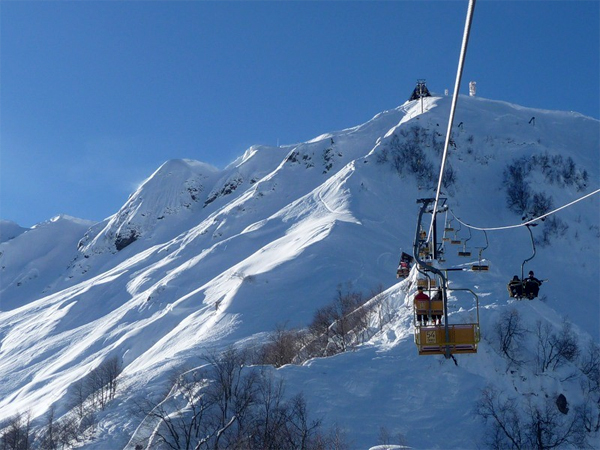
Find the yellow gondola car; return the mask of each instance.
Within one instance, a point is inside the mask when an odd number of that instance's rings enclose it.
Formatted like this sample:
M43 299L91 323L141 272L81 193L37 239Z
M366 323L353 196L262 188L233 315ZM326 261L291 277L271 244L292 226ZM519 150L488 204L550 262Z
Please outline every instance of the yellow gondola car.
M445 326L430 326L418 327L415 336L415 341L420 355L433 355L437 354L444 355L449 351L450 354L467 353L477 353L477 347L480 340L480 332L478 324L473 323L471 324L462 324L448 325L449 337L448 342L446 339Z
M469 289L453 289L459 291L469 291L475 298L476 323L456 323L452 324L448 323L448 318L444 318L446 323L442 325L435 325L433 318L442 316L444 312L443 300L420 300L415 302L415 318L417 314L422 315L426 314L429 318L432 325L419 326L415 320L415 332L414 339L418 349L419 355L443 355L447 357L454 354L458 354L477 353L478 344L480 340L479 313L479 306L478 297L474 292Z

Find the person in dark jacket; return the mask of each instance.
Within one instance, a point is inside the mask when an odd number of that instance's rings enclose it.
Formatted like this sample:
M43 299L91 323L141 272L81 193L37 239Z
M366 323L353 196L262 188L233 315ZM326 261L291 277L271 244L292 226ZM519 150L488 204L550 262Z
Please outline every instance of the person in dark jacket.
M525 280L524 287L525 292L525 296L530 300L537 297L539 292L539 289L542 283L542 281L536 278L533 271L529 271L529 276Z
M508 289L510 297L513 297L519 299L523 297L523 284L518 275L515 275L512 280L508 283Z

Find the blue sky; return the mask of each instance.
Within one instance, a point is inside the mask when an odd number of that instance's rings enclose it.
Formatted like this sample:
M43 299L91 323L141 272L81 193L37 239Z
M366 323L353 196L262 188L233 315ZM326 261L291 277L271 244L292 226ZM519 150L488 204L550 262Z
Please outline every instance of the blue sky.
M0 3L0 217L28 227L62 213L98 221L116 212L131 192L163 162L173 158L197 159L223 168L253 144L277 145L306 141L323 133L362 124L377 113L405 103L419 77L426 79L429 89L438 93L453 88L468 1L167 1L6 1ZM468 94L468 81L476 80L478 96L511 102L534 108L574 111L600 118L600 1L477 1L461 91Z

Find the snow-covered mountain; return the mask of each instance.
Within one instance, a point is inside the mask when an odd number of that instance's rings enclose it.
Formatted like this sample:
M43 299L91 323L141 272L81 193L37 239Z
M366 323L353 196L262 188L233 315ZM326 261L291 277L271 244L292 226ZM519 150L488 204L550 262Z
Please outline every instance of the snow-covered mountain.
M40 428L51 409L57 419L68 416L77 382L115 356L123 367L116 396L98 413L95 434L81 446L97 449L133 448L145 439L142 420L129 412L136 401L165 391L174 370L198 366L201 357L232 345L258 347L277 327L306 328L318 310L331 303L341 288L367 294L381 291L392 318L347 352L273 370L291 393L303 392L310 412L342 430L351 448L369 448L381 443L381 430L400 436L411 448L472 448L485 445L489 428L475 409L487 385L529 404L563 394L571 406L571 417L582 404L598 417L598 393L583 390L576 360L557 365L553 371L535 369L538 320L551 338L567 321L584 354L588 341L599 344L600 288L598 265L600 252L599 201L597 194L561 210L534 228L536 256L524 266L545 280L539 298L521 302L507 297L506 284L533 251L528 228L520 227L486 232L489 244L482 253L490 272L450 272L450 286L470 288L478 295L482 338L477 355L457 355L457 365L441 356L418 356L413 339L412 299L417 272L399 282L395 275L401 249L412 253L419 199L434 196L450 104L449 97L429 97L423 114L416 100L379 114L363 125L323 135L305 143L279 147L253 146L223 171L194 160L168 160L136 190L116 214L97 224L63 215L27 230L5 221L0 223L0 422L25 413ZM456 256L463 247L444 243L448 266L467 268L487 242L483 232L461 226L456 218L475 227L499 227L516 224L569 203L599 188L598 152L600 148L599 121L576 113L538 110L481 98L460 96L444 188L450 210L439 223L452 222L456 231L447 234L473 251L470 260ZM519 356L527 363L510 364L499 348L498 322L515 310L527 333ZM473 319L476 309L457 295L450 298L449 320ZM598 430L585 434L589 446L598 444Z

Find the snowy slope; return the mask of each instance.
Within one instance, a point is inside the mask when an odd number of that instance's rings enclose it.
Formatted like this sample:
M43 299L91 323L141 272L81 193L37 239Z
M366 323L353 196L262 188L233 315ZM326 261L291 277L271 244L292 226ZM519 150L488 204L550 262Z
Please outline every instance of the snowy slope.
M439 356L419 357L412 339L411 280L397 283L395 275L400 249L411 252L418 209L415 199L433 195L451 99L429 98L424 115L415 101L378 115L363 125L323 135L303 144L280 147L253 147L222 171L192 160L168 161L146 180L115 215L96 225L66 217L42 224L0 244L2 273L0 312L0 421L22 411L40 418L54 403L60 415L66 411L72 384L113 355L124 364L119 398L103 414L99 435L90 448L124 448L139 423L126 412L133 400L164 388L172 369L194 363L200 354L232 344L259 341L279 324L306 327L316 310L331 302L340 283L365 292L383 285L396 313L393 322L356 351L277 370L292 391L304 391L312 412L344 428L355 449L375 446L380 426L403 435L413 448L473 448L483 439L481 421L473 412L480 390L490 383L523 393L536 389L568 389L576 397L576 389L551 377L539 382L531 373L509 374L493 343L494 323L506 308L518 308L532 330L538 317L559 328L563 317L568 317L580 339L598 339L598 319L600 315L598 195L557 213L560 223L551 229L546 222L535 228L537 256L525 266L546 280L539 300L518 303L506 297L506 284L532 252L529 234L524 227L488 233L489 245L483 255L491 264L490 273L456 272L450 285L468 287L479 294L483 338L479 354L459 357L458 367ZM568 180L541 165L532 166L526 177L533 191L549 197L556 208L598 188L600 180L596 159L600 143L598 121L573 113L537 110L480 98L460 97L449 161L456 179L444 189L451 211L463 221L483 228L519 224L522 217L507 207L504 173L507 166L534 155L571 157L575 165ZM486 243L482 232L473 231L470 243L474 255ZM450 309L456 320L474 315L472 305ZM467 264L456 256L457 247L446 248L449 265Z

